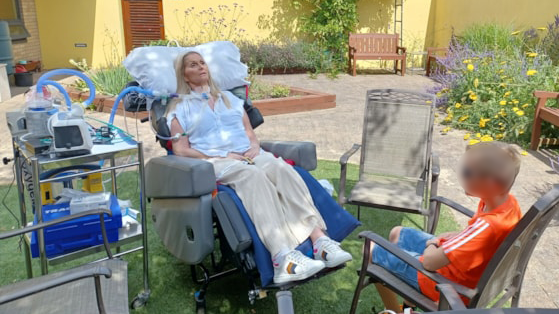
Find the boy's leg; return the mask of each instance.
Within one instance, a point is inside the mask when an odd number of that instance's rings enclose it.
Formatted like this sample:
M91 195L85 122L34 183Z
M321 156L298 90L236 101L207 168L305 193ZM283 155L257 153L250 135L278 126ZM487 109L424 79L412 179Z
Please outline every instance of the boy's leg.
M371 249L372 253L371 256L372 260L371 262L383 267L403 280L416 289L419 290L417 278L417 271L412 267L391 254L380 246L373 245ZM397 244L401 249L405 250L409 254L417 258L422 254L425 248L425 243L434 236L415 229L399 227L396 227L391 230L389 237L390 242ZM397 298L397 294L388 288L381 284L377 283L375 285L384 304L387 309L397 312L401 311L400 305Z

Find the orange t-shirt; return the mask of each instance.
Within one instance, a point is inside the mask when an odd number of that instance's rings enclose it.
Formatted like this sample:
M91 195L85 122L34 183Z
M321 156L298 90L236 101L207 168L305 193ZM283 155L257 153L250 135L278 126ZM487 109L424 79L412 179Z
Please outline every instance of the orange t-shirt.
M496 251L505 238L515 226L522 216L520 208L514 196L510 195L505 202L490 212L484 212L485 205L483 201L479 203L477 213L468 221L468 227L460 233L452 238L446 239L441 239L441 245L450 263L436 271L441 275L453 281L470 288L475 288L485 268ZM434 301L439 301L439 293L435 290L436 283L418 272L418 282L421 292ZM419 261L423 261L422 255Z

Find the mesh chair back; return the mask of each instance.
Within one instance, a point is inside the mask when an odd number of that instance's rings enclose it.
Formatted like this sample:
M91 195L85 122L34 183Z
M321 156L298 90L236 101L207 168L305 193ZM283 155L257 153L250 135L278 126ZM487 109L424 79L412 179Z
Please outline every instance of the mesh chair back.
M559 186L555 186L552 190L547 193L537 201L523 217L501 245L486 268L478 284L478 295L471 300L470 307L480 308L484 308L490 305L494 307L500 307L514 295L520 288L524 275L525 270L534 249L542 234L552 219L557 213L559 209ZM506 291L506 294L500 295Z
M360 180L367 180L368 176L375 175L405 177L417 179L423 176L428 167L428 163L431 150L432 132L435 100L433 95L402 90L387 89L385 90L368 90L367 95L363 132L360 168Z

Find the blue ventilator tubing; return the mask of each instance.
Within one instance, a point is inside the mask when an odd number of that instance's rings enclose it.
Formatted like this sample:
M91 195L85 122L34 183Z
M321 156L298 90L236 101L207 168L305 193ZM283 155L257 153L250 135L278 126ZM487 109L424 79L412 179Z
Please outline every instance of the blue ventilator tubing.
M84 102L84 106L89 106L93 101L95 97L95 87L93 83L90 78L81 72L71 69L56 69L48 72L42 75L39 79L37 83L37 93L42 95L42 87L45 85L52 85L56 87L63 94L66 101L69 109L71 108L71 102L70 98L68 94L62 87L59 83L47 79L52 76L57 75L75 75L79 77L85 81L90 91L90 95Z

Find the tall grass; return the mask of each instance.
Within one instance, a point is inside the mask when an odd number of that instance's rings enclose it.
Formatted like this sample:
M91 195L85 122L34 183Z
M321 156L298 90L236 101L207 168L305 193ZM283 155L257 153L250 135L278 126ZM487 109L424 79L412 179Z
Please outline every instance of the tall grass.
M122 65L110 66L105 68L93 69L89 67L85 59L81 61L70 60L70 63L80 70L87 74L95 86L97 93L113 96L118 95L127 83L133 80L129 73ZM82 79L76 81L75 86L78 90L85 91L89 89Z
M521 36L517 36L511 27L506 26L493 23L487 23L483 24L474 24L462 31L460 35L456 37L461 45L466 45L473 51L479 53L491 51L494 52L501 52L508 55L514 54L518 49L518 48L523 46L523 40Z

